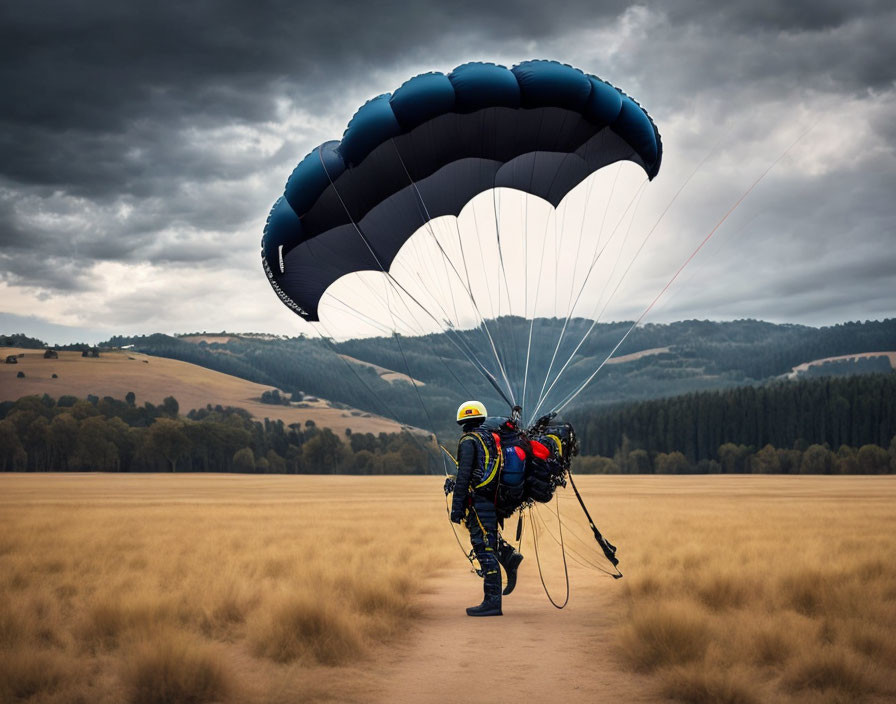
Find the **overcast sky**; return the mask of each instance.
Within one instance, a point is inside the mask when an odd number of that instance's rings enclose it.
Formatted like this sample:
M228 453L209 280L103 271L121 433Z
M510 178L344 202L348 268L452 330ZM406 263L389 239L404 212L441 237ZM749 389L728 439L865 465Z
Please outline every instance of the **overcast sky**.
M663 137L665 156L660 176L645 188L631 235L637 243L672 203L632 270L631 286L608 316L635 319L696 246L763 172L779 160L682 274L648 320L755 318L818 325L896 315L896 5L890 0L858 2L764 0L664 2L473 3L263 2L36 2L0 5L0 72L3 96L0 114L0 332L24 331L54 342L104 339L113 334L226 330L296 334L309 328L272 293L260 266L259 243L266 216L295 164L315 145L339 137L357 106L377 94L394 90L411 75L481 59L511 66L529 58L553 58L598 75L635 97L652 115Z

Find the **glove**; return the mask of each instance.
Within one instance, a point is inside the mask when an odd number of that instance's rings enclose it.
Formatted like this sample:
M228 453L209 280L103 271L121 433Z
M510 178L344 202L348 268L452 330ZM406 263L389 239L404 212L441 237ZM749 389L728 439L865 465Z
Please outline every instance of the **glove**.
M464 510L452 510L450 516L450 520L454 523L461 524L464 518L465 514Z

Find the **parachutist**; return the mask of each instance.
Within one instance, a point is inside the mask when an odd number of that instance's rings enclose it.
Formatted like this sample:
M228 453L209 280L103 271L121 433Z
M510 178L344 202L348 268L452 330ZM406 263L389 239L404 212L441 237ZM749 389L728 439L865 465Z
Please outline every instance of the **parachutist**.
M496 507L500 471L505 464L494 433L482 427L487 415L485 405L475 400L460 405L456 419L463 430L457 453L458 471L452 503L451 519L457 522L464 521L468 529L475 556L480 565L483 579L483 600L481 604L467 609L468 616L502 616L502 585L500 565L502 555L511 558L516 551L503 540L498 531L499 518ZM520 560L514 557L513 580Z

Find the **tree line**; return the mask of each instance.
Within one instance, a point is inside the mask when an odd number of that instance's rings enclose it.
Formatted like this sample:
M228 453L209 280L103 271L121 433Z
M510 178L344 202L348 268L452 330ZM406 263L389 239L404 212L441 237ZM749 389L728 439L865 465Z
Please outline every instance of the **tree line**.
M169 396L160 404L138 404L132 391L123 401L109 397L81 399L66 395L55 400L47 395L23 397L17 401L0 403L0 471L217 472L391 474L422 474L442 470L431 438L405 433L346 433L342 439L328 428L318 428L313 421L286 426L281 420L257 422L243 409L210 405L181 417L177 400Z
M857 448L842 444L835 452L828 445L797 443L791 448L777 448L768 443L758 450L753 446L731 443L723 443L712 458L704 458L694 464L680 451L650 453L634 446L629 438L624 435L621 444L611 456L581 456L573 462L573 471L584 474L814 474L830 475L885 474L896 473L896 436L891 440L888 449L870 443Z
M825 448L847 459L855 448L876 447L886 454L896 434L896 373L773 382L763 386L750 386L720 391L699 393L610 407L579 408L565 415L578 431L583 454L625 458L618 471L630 471L628 450L645 454L635 456L643 464L648 457L654 472L656 456L678 453L691 467L708 466L700 463L717 462L727 471L751 471L758 461L768 468L776 466L768 452L751 464L748 460L760 448L776 448L781 452L806 452L810 446ZM791 455L780 455L777 471L790 472L798 465ZM856 465L844 458L840 471L852 473ZM864 456L884 456L869 448ZM825 467L837 461L829 457L824 463ZM864 463L862 472L877 465ZM731 447L740 448L732 455Z

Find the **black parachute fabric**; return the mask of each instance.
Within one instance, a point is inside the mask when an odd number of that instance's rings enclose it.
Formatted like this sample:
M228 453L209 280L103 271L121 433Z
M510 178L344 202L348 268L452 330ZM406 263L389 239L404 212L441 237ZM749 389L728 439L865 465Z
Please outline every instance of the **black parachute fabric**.
M360 270L386 271L405 242L431 219L445 215L457 215L474 196L490 189L511 188L536 196L556 207L568 192L596 170L624 159L636 163L651 179L659 172L663 146L653 121L639 104L610 84L567 65L546 61L527 61L510 69L487 63L464 63L449 74L431 73L413 77L394 92L374 98L357 111L340 141L325 142L299 163L270 214L262 241L262 263L273 289L286 305L307 321L318 321L318 304L326 289L341 277Z

